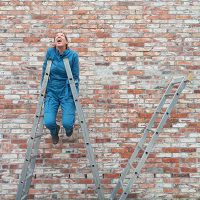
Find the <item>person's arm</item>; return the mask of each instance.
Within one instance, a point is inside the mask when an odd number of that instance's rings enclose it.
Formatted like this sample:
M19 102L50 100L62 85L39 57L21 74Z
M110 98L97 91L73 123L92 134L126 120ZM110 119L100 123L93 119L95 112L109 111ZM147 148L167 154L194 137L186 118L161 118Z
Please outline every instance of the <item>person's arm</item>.
M75 54L74 55L72 65L72 73L75 83L77 91L78 93L79 91L79 84L80 80L79 73L80 69L79 68L79 58L77 53Z

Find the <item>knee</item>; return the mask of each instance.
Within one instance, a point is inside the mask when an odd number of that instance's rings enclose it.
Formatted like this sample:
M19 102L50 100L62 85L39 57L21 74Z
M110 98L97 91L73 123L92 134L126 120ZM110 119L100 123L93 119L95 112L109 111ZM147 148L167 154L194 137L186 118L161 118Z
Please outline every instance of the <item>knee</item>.
M63 126L65 129L66 130L71 130L72 129L74 125L74 121L75 121L73 117L67 120L64 120L63 122Z
M47 127L45 128L52 129L56 127L56 126L55 122L52 120L47 118L45 119L44 120L44 125Z

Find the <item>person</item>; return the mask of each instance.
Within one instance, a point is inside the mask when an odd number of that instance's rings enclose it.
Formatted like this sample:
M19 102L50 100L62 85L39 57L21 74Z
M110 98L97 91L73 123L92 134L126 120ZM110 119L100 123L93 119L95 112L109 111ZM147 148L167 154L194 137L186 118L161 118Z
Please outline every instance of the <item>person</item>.
M64 64L63 59L66 58L70 61L69 62L76 87L78 93L79 91L79 58L77 52L68 47L68 39L65 34L60 32L61 33L57 33L54 39L54 47L48 48L43 65L42 72L42 78L41 83L42 83L48 60L52 60L49 78L47 85L46 91L46 95L44 103L44 124L46 128L50 130L50 133L52 137L52 143L56 145L59 141L59 135L60 126L56 122L56 118L59 106L61 107L62 115L62 124L65 130L67 136L70 137L73 133L73 129L75 121L75 111L76 109L72 94Z

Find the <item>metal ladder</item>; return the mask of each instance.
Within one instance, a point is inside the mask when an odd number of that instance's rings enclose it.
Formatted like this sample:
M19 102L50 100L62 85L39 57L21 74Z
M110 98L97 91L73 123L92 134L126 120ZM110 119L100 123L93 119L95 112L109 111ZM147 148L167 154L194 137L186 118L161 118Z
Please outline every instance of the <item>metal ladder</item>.
M49 77L52 60L48 60L46 70L45 72L41 90L39 100L37 105L36 112L34 119L34 121L31 132L31 135L28 141L27 147L27 151L25 157L25 161L23 166L16 196L16 200L23 200L27 199L29 190L31 183L35 166L36 160L38 153L39 146L41 138L44 135L43 130L43 125L44 111L43 107L46 90L47 85ZM65 68L69 81L73 97L77 111L80 125L83 132L83 137L86 148L89 161L92 170L93 176L94 181L99 200L104 200L104 194L101 186L99 174L97 168L97 164L96 164L93 150L89 140L87 124L86 123L83 112L81 106L79 102L78 95L68 59L64 59Z
M134 151L126 166L121 174L116 186L113 190L109 200L114 200L119 189L121 188L122 190L119 200L125 200L127 197L130 191L132 186L136 181L139 178L140 172L144 164L153 148L158 137L162 130L164 125L169 117L172 110L175 105L176 104L181 93L185 87L188 80L185 79L185 77L181 77L171 81L166 90L156 110L152 116L148 125L144 131L144 133L142 137L136 146ZM158 125L157 128L153 128L155 120L161 113L163 115L161 120ZM145 141L147 137L148 133L149 133L153 134L149 143L145 145ZM163 110L163 107L166 102L167 99L171 100L170 104L169 105L166 110ZM138 157L139 152L143 151L142 156L143 157ZM126 176L128 176L129 174L129 178L125 180ZM133 163L136 163L136 167L133 166ZM177 90L174 92L171 90L173 89ZM177 89L174 87L178 87ZM172 97L172 99L168 98Z
M96 190L98 195L98 199L100 200L104 200L104 193L101 184L99 174L92 147L90 143L89 137L89 133L82 109L78 98L78 94L76 89L75 84L71 70L68 59L64 59L64 62L67 74L71 89L73 97L77 111L79 122L80 125L83 132L83 137L87 152L87 156L88 156L92 172L94 181L96 186Z

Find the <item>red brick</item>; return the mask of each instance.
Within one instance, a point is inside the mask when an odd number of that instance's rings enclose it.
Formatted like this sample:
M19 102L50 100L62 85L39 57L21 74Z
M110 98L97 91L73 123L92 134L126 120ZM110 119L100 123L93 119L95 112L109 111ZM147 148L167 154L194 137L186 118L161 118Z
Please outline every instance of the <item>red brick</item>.
M196 152L198 150L195 148L181 148L180 151L183 152Z
M104 89L111 90L115 90L119 89L119 85L104 85Z
M162 159L164 163L179 163L180 161L180 159L178 158L164 158Z
M179 61L178 60L177 65L190 65L191 67L192 63L193 62L187 61Z
M179 168L177 167L178 168L168 167L164 167L163 169L165 173L179 173Z
M112 150L112 153L119 153L128 152L128 148L112 148L111 152Z
M44 20L48 18L48 16L46 15L32 15L32 18L36 20Z
M171 194L178 193L179 190L175 188L165 188L163 189L164 193L170 193Z
M107 143L111 141L111 139L109 138L98 138L97 140L96 138L96 143Z
M60 179L45 179L47 180L43 179L39 180L40 179L33 179L33 183L36 184L60 184ZM37 178L37 175L36 176Z
M186 194L181 195L183 194L176 194L172 196L175 198L180 199L189 199L190 197L190 195Z
M139 113L138 117L139 116L141 118L151 118L152 114L153 113Z
M84 154L70 154L70 157L73 158L79 158L86 157L86 155Z
M82 184L92 184L93 182L93 180L91 179L79 179L77 182L77 183Z
M187 118L188 117L188 113L172 113L170 116L173 118Z
M129 89L128 92L128 94L143 94L144 92L144 90L140 89Z
M137 198L138 196L138 194L137 194L132 193L128 194L127 198Z
M135 47L133 46L138 47L144 47L144 44L146 43L141 43L137 42L139 43L129 43L130 48L131 47Z
M194 90L194 93L200 93L200 90Z
M121 57L121 61L135 61L136 58L134 57L129 56L127 57Z
M83 15L88 14L88 11L86 10L78 10L73 12L75 13L73 14L78 15Z
M120 127L121 125L121 128L135 128L139 125L136 123L121 123Z
M162 151L166 153L177 153L181 151L180 148L174 148L176 147L172 148L174 147L168 147L166 148L162 148Z
M181 158L181 162L186 163L191 163L191 164L196 162L196 159L194 158Z
M125 152L127 153L120 153L121 158L128 158L129 159L131 157L132 153L129 153Z
M98 31L96 34L98 38L109 38L110 36L110 34L105 32Z
M196 173L197 172L197 168L194 168L190 167L192 168L182 167L181 169L181 173L182 172L186 173L184 172L188 173L186 172L192 173Z
M113 174L104 174L104 178L115 179L119 178L120 176L120 175L115 173Z
M189 178L190 177L189 173L182 173L178 172L180 173L172 174L172 177L177 177L175 178L180 177Z
M146 18L153 20L166 20L175 19L175 15L163 14L159 14L161 15L152 15Z
M40 38L32 37L25 37L24 40L25 43L36 43L40 42Z
M11 143L14 144L26 144L27 140L23 139L18 139L14 140L15 139L11 140Z
M128 71L128 75L144 75L144 71L142 70L130 70L132 71Z

